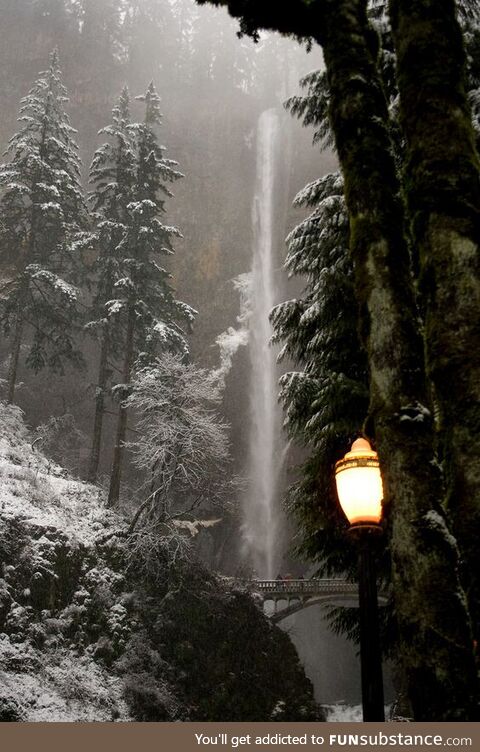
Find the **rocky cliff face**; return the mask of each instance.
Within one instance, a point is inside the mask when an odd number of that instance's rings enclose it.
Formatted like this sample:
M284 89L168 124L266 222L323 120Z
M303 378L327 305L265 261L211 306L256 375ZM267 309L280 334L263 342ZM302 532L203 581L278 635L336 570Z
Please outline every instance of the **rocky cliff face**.
M149 574L131 557L124 518L104 509L100 490L72 478L32 446L19 409L0 405L0 721L149 721L194 720L220 721L309 720L320 718L311 689L290 639L267 621L249 594L239 591L191 561L176 565L165 560L165 571L156 577Z

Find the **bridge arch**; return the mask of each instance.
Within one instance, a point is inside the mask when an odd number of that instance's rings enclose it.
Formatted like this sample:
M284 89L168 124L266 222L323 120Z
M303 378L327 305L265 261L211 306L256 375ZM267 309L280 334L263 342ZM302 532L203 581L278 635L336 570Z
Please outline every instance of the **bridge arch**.
M289 601L287 606L278 610L276 608L273 613L268 615L269 619L274 623L278 623L294 614L316 605L343 605L346 607L358 607L358 600L349 595L334 595L330 594L320 595L321 594L304 599L293 598ZM264 603L269 602L265 598Z
M358 607L358 586L343 579L310 579L280 580L256 580L242 581L242 585L251 591L262 597L264 603L274 602L274 612L268 615L272 622L277 623L290 616L300 611L315 605L342 605L352 607ZM380 593L379 600L379 605L385 605L386 597ZM287 606L277 610L277 603L287 601Z

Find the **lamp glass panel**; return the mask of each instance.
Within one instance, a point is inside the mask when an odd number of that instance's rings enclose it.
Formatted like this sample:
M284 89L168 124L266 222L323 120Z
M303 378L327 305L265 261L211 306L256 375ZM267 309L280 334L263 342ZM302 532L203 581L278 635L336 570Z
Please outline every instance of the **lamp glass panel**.
M378 467L359 466L346 468L337 473L336 480L338 494L341 506L347 518L351 524L363 522L372 522L379 523L382 515L382 507L383 491L381 475Z

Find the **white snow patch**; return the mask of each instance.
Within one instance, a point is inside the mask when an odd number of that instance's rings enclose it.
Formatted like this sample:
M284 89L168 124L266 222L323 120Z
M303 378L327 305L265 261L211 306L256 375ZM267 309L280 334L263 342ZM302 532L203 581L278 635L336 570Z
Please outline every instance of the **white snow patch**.
M26 643L12 644L7 634L0 636L0 675L1 697L21 709L28 722L106 722L116 719L129 720L129 715L122 695L123 689L121 680L110 676L88 657L75 656L62 649L50 654L34 649Z
M406 405L401 407L399 413L399 418L400 422L404 422L408 421L411 422L420 423L427 419L431 417L431 412L424 405L417 403L413 405Z
M31 556L36 571L33 580L44 573L55 578L55 573L50 571L49 554L58 542L68 538L71 551L81 544L89 546L108 529L112 530L121 521L117 515L105 509L99 489L68 476L65 470L46 458L31 441L20 408L0 402L0 513L3 520L19 520L26 532L31 526L33 534ZM94 661L88 647L83 655L48 640L37 648L22 623L29 618L29 608L13 601L7 618L19 626L9 635L0 633L0 700L19 712L21 720L64 722L130 720L123 696L123 682ZM3 576L8 582L15 574L15 567L10 564L3 568ZM110 619L121 620L121 608L111 608ZM30 590L24 587L23 597L28 598ZM89 573L98 579L97 569Z
M326 713L326 722L362 722L363 718L361 705L348 705L341 703L331 705L326 705L322 706Z
M73 541L87 545L92 544L98 533L119 522L117 515L105 508L101 490L97 487L69 477L64 469L48 459L31 443L23 422L21 410L0 403L0 511L4 519L20 518L37 527L48 529L57 528Z
M192 537L196 537L200 531L201 528L208 528L213 527L221 522L223 520L220 518L219 519L203 520L196 520L192 521L186 520L174 520L173 525L179 529L182 529L188 531Z
M435 510L430 510L424 517L430 527L441 534L446 541L453 549L457 549L457 542L455 538L448 529L445 519Z
M322 705L322 707L325 712L327 722L363 722L363 714L362 705L349 705L343 702L330 705ZM385 717L387 720L390 716L392 705L387 705L385 708ZM397 719L401 721L405 719Z

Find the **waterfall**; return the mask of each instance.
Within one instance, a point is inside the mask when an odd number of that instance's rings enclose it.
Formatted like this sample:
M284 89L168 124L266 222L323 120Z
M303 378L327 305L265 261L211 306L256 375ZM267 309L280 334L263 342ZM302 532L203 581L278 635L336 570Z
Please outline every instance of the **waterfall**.
M244 537L253 566L258 576L270 578L274 576L280 552L278 544L280 511L277 505L281 447L281 425L277 395L278 389L275 351L269 344L272 335L269 314L276 302L275 268L276 264L275 241L275 169L280 130L278 114L272 109L263 113L259 120L257 138L256 188L252 214L254 235L253 254L250 288L249 341L250 367L250 427L248 469L249 485L244 511Z

